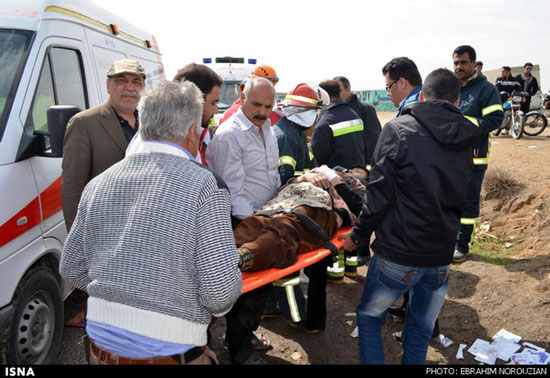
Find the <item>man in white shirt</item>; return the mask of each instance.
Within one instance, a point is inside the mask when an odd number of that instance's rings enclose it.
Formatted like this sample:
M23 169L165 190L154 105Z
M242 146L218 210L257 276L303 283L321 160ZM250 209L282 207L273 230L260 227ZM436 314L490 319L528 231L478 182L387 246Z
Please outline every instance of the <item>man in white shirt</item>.
M278 162L279 154L277 140L271 127L270 117L275 99L275 90L271 83L263 77L248 80L241 95L241 105L238 111L219 127L206 152L207 166L225 182L230 191L232 220L234 227L243 219L253 214L273 197L280 184L280 176L278 172ZM227 329L225 338L232 361L236 364L261 364L266 363L257 352L270 346L267 339L253 333L259 326L260 316L266 301L273 287L269 284L242 295L233 308L226 316Z
M224 180L230 191L232 204L232 218L235 223L251 215L272 198L280 184L280 177L278 173L278 160L279 156L277 140L271 127L270 117L275 99L275 90L271 83L265 78L254 78L248 80L241 95L242 105L236 113L219 127L206 152L206 162L210 169Z

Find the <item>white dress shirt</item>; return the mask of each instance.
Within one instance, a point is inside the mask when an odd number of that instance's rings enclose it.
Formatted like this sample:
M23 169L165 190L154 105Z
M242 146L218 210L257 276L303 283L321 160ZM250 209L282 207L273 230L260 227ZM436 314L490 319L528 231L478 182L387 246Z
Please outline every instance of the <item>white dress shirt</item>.
M268 120L262 125L263 139L259 132L259 128L250 121L240 109L218 128L206 151L206 159L208 167L224 180L230 191L232 207L232 215L239 219L252 215L266 203L274 197L276 191L280 185L280 176L278 172L278 159L279 155L277 140Z

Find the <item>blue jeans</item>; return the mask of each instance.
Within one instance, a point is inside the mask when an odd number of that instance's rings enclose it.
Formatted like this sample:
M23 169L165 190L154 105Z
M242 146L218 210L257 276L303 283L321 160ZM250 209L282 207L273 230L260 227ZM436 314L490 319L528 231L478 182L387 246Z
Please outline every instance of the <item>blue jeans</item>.
M410 290L410 295L402 338L403 352L402 364L424 364L434 325L444 301L448 286L450 265L432 268L409 267L390 262L375 254L369 265L365 284L360 303L357 307L357 313L361 362L365 364L385 364L381 330L382 325L385 320L387 310L395 300Z

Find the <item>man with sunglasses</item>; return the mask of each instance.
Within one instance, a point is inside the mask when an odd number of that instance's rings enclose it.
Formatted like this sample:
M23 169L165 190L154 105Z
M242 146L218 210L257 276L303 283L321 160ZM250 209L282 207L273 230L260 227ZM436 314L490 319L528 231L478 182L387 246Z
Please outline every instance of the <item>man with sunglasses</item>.
M422 88L422 79L415 63L410 59L406 57L398 57L393 59L383 67L382 72L385 78L386 87L385 88L394 105L399 108L397 117L401 115L404 109L409 105L419 101L419 94Z

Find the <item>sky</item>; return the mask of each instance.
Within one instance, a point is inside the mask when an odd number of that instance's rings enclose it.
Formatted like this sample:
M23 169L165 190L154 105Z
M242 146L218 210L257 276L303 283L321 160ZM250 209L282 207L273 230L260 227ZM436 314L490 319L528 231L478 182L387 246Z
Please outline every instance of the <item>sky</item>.
M385 63L398 56L406 56L415 61L423 78L439 67L452 68L452 52L456 46L467 44L473 46L477 53L477 59L484 63L484 70L498 69L502 66L522 66L526 62L540 65L541 88L546 92L550 87L550 0L390 0L319 0L315 1L295 0L264 1L234 0L198 0L184 1L162 0L91 0L154 35L160 47L167 79L172 79L178 69L191 62L202 63L202 58L221 56L236 56L257 59L258 64L269 64L275 69L280 80L276 88L280 92L290 91L297 83L307 81L318 82L340 75L346 76L351 82L352 90L382 89L385 85L381 70Z

